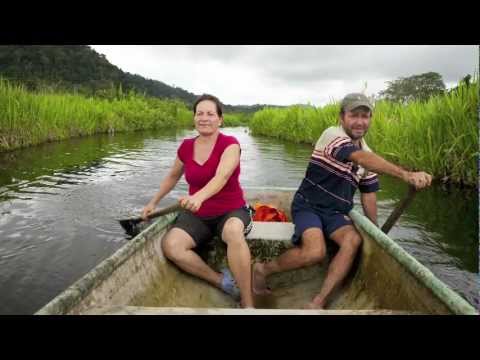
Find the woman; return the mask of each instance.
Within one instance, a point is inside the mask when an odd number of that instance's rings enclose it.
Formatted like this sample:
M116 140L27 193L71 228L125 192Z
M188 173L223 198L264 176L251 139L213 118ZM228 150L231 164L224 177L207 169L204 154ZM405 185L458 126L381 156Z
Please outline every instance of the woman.
M195 127L199 135L194 138L184 140L178 149L175 162L170 172L162 182L159 190L143 210L142 217L146 218L165 195L171 191L184 173L189 187L189 196L180 197L180 204L185 211L181 212L172 228L163 239L162 246L165 256L185 271L209 282L236 298L241 297L241 306L246 307L253 307L253 298L251 288L251 277L250 252L244 236L251 230L252 220L239 183L240 165L240 147L236 138L222 134L219 129L223 121L221 104L217 98L211 95L202 95L195 103L193 107ZM208 266L193 249L202 243L210 240L216 233L227 245L227 260L232 273L226 268L220 274Z

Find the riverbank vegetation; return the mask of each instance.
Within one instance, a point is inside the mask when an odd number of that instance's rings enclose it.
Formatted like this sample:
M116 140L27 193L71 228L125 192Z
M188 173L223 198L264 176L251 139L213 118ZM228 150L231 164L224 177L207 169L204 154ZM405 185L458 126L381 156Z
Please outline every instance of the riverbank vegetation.
M74 137L91 135L99 133L108 133L165 128L193 127L193 114L191 108L181 101L172 99L162 99L141 95L132 91L124 94L121 89L114 89L104 96L89 97L84 95L65 92L57 92L49 90L37 91L30 91L21 85L14 84L4 79L0 79L0 151L6 151L52 141L62 140ZM248 118L246 114L225 114L225 126L236 126L245 125Z
M372 149L389 160L412 170L424 170L433 174L437 180L476 187L478 179L477 163L479 146L478 141L478 119L479 97L478 76L470 83L461 82L454 90L432 97L425 101L411 101L405 104L383 100L376 102L371 126L366 138ZM270 136L296 142L306 142L314 145L325 128L338 124L339 103L333 103L322 107L306 107L296 106L283 109L267 108L255 113L249 124L253 134Z
M191 107L180 100L149 97L132 91L124 92L119 88L108 91L102 96L91 97L79 94L49 90L29 91L25 87L0 78L0 152L35 145L40 143L96 134L164 128L186 128L194 126ZM416 100L406 103L383 100L376 101L372 124L366 139L375 151L389 160L412 170L424 170L433 174L438 181L471 186L477 186L478 134L478 76L471 82L461 82L455 89L425 100ZM264 135L295 142L315 143L324 129L338 123L339 103L332 103L323 107L305 106L294 106L283 108L267 107L253 114L237 113L224 113L225 126L249 126L253 134Z

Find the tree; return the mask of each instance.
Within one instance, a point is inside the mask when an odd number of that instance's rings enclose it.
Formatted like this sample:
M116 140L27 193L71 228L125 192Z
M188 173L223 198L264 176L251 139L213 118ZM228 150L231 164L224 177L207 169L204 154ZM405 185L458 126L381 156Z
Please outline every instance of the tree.
M427 101L432 96L442 94L444 93L446 88L441 76L441 75L435 72L430 72L403 78L402 77L396 80L387 82L388 86L387 89L379 92L379 96L384 99L395 102L406 103L417 100L420 101Z
M471 75L469 74L467 74L461 81L465 83L467 87L469 87L471 79Z
M30 90L42 90L47 89L52 90L71 91L89 96L100 96L111 98L117 96L112 88L122 87L122 91L126 93L132 91L145 94L152 97L179 99L191 106L197 98L195 94L176 86L170 86L160 81L145 78L139 75L127 73L108 61L104 55L98 53L93 49L86 45L0 45L0 78L4 78L12 82L23 84ZM225 112L239 112L243 109L249 113L264 107L259 105L247 106L241 106L225 105Z

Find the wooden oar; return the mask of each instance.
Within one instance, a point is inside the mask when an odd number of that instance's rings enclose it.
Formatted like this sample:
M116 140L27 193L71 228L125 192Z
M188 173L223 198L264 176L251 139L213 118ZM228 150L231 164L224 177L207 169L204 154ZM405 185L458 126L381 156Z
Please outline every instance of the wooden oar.
M140 217L136 217L134 218L119 220L119 222L122 227L128 235L134 236L138 234L138 230L137 225L143 221L146 221ZM180 203L175 204L155 211L148 215L148 219L152 219L161 216L177 211L181 208Z
M410 185L408 192L405 198L399 202L397 206L392 212L384 224L381 229L386 235L394 225L399 218L412 201L417 191L414 187Z

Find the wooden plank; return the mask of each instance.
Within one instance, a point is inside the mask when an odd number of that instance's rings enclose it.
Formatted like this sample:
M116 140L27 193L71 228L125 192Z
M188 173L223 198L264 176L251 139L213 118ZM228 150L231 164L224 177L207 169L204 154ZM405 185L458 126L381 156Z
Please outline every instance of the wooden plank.
M292 236L294 232L294 224L290 222L259 222L255 221L252 228L251 232L247 236L246 240L256 239L269 240L290 242Z
M104 308L90 310L86 315L419 315L419 313L414 313L405 311L382 309L360 310L314 310L292 309L252 309L230 308L197 308L175 307L147 307L125 306L120 306L116 307Z

